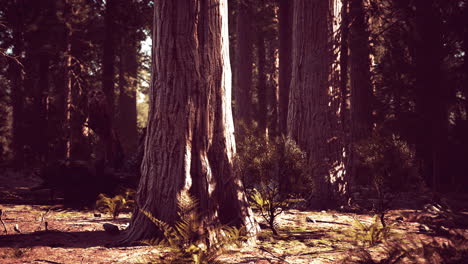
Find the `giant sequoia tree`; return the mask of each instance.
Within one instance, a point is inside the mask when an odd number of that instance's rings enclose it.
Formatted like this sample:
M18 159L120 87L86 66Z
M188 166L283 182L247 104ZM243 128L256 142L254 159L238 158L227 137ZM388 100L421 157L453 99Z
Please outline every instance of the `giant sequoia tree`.
M345 175L343 157L342 134L338 133L339 129L338 120L338 111L333 94L335 90L331 81L333 55L332 51L331 32L330 33L332 19L329 8L332 6L329 1L317 0L296 0L294 4L293 37L292 76L287 127L289 136L293 138L303 150L307 152L315 188L316 195L319 202L318 206L325 207L340 201L340 195L346 191Z
M136 200L138 209L149 212L155 217L171 224L177 220L177 201L182 193L189 193L199 201L199 209L203 216L202 223L206 227L218 224L243 225L252 233L256 232L257 228L246 200L241 182L233 170L233 157L235 153L235 146L231 105L231 75L228 46L227 0L176 0L178 1L155 1L152 69L153 77L150 92L150 109L141 178ZM126 241L135 241L157 235L158 231L148 218L136 209L127 232Z

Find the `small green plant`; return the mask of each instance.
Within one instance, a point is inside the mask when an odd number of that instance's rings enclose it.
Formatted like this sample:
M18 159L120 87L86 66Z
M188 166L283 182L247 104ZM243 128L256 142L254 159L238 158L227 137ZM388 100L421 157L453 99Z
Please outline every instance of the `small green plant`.
M106 196L105 194L100 194L96 203L96 208L99 212L106 213L110 213L115 220L118 217L120 213L126 210L130 210L133 206L134 202L132 198L134 194L134 190L126 189L123 194L117 195L113 197Z
M153 222L162 233L162 237L155 239L142 242L149 245L167 248L172 254L163 258L168 263L180 264L184 263L201 264L212 264L221 263L217 259L224 251L224 249L231 245L240 246L242 241L247 240L243 233L243 228L229 227L210 227L210 232L206 231L201 215L198 211L198 202L193 198L188 195L181 195L178 205L180 218L173 226L152 216L149 212L141 211L144 214Z
M359 245L360 244L363 246L373 246L383 241L389 239L393 234L391 225L384 226L381 224L379 215L375 215L372 222L368 224L363 223L357 219L354 219L353 225L354 229L351 231L351 235L352 235L355 243Z
M280 194L278 188L267 186L265 186L260 189L260 191L254 188L250 195L250 199L251 207L259 211L263 219L267 222L269 227L272 231L274 235L278 235L276 228L276 220L277 216L283 212L284 207L288 207L288 203Z

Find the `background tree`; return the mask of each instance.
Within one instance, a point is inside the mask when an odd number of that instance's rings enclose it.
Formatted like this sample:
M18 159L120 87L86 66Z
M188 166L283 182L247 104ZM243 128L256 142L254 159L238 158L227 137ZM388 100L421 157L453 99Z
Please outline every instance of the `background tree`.
M350 102L350 134L351 142L358 142L366 139L371 136L372 128L372 88L370 66L370 56L369 37L367 17L364 8L364 1L358 0L349 0L349 25L350 31L349 40L350 62L349 60L350 89L351 93ZM355 181L357 177L364 178L366 173L362 168L356 155L352 154L352 177ZM369 183L369 179L365 179L366 182Z
M334 5L327 1L295 1L294 6L292 71L288 118L288 135L296 141L301 148L307 153L314 183L314 194L319 207L326 207L338 202L345 191L346 182L344 177L342 136L338 130L338 120L336 104L332 102L334 86L331 82L333 55L333 43L330 38L333 18L329 9Z
M236 30L236 47L235 58L236 64L233 84L234 88L235 110L235 115L237 120L245 122L247 124L251 121L253 112L252 105L252 81L253 59L253 40L254 32L252 31L253 15L252 13L253 5L250 1L240 1L237 5Z
M279 133L285 135L286 135L287 117L289 100L289 94L291 79L291 66L292 62L291 57L292 35L293 7L288 0L280 0L279 3L279 102L278 119Z

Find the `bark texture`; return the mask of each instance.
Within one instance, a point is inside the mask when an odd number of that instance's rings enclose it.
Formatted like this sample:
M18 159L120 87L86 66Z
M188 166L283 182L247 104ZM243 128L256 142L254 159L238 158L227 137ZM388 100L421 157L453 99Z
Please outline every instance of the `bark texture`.
M137 194L136 202L138 208L133 215L130 226L126 233L126 241L130 242L152 237L158 234L156 228L139 209L149 212L155 217L170 224L177 220L177 200L181 193L187 192L197 199L203 216L203 224L207 227L220 224L240 226L244 224L252 235L258 231L250 210L239 177L233 172L233 159L235 152L234 130L231 109L231 77L228 45L227 0L178 0L176 1L155 1L153 48L153 72L150 93L150 109L141 178Z
M332 19L329 7L333 6L331 2L320 0L296 0L294 4L293 41L293 65L288 117L288 135L295 140L302 149L308 154L309 164L312 170L312 175L315 186L316 207L328 207L340 202L347 188L343 158L342 133L339 133L339 112L333 96L336 90L332 82L332 62L333 57L332 48L333 44L330 39L332 26L330 26Z

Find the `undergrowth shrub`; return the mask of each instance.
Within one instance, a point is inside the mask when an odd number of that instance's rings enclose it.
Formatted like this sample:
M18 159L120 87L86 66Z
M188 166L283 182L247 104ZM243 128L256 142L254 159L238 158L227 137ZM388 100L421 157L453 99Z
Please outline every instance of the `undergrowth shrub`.
M359 159L359 163L366 168L370 174L370 183L373 184L377 192L384 192L385 190L400 191L406 187L415 185L419 179L415 173L415 160L414 151L410 148L408 144L394 135L385 135L383 132L375 131L372 136L364 140L355 143L353 147Z
M303 196L311 193L313 187L308 168L306 154L297 145L292 139L286 137L268 138L258 130L255 126L251 127L241 124L239 129L237 159L236 163L239 172L243 180L244 186L248 189L262 189L262 186L268 186L272 188L278 188L281 195L286 196L292 194L299 196Z
M161 237L150 240L142 241L149 245L168 249L171 254L163 257L165 263L169 263L180 264L184 263L203 264L211 264L222 263L217 260L220 255L224 253L227 248L231 246L241 246L242 242L247 240L245 233L243 228L239 228L227 226L210 227L209 232L203 222L202 216L198 210L199 208L197 200L186 194L180 196L178 204L179 212L178 211L179 219L173 226L154 217L149 212L141 211L144 214L151 220L162 233ZM155 259L155 257L150 257L151 262L160 263L161 259Z
M128 211L132 209L134 205L134 198L135 191L130 189L125 189L122 194L117 195L113 197L110 197L104 194L99 194L98 199L96 202L96 210L103 213L110 213L115 220L121 212Z
M354 218L353 227L349 234L353 238L355 245L366 246L373 246L378 244L394 236L393 227L389 225L383 226L380 222L379 215L375 215L371 223L370 224L366 224Z

